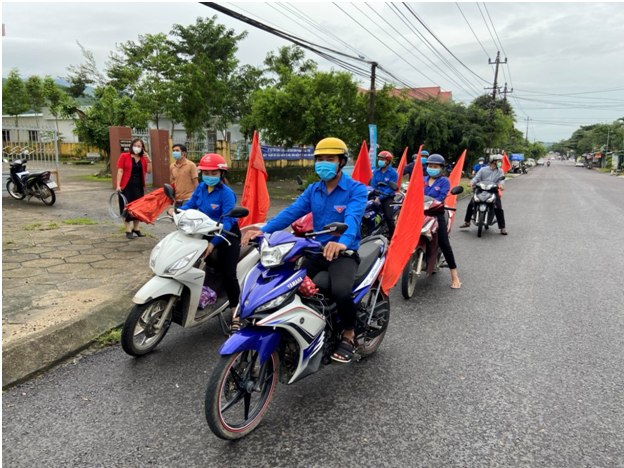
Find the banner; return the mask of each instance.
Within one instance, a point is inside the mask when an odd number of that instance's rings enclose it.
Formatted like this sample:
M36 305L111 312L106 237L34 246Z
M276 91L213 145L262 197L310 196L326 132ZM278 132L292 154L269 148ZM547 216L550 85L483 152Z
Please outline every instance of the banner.
M369 152L369 157L371 168L375 169L375 161L377 153L377 127L373 124L369 124L370 143Z
M262 155L262 156L265 161L270 160L290 160L313 159L314 147L300 147L288 148L280 146L260 146Z

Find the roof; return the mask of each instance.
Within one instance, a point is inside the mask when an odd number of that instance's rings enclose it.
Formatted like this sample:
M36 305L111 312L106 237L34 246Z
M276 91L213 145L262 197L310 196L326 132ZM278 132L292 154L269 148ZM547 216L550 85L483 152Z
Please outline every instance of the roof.
M441 88L438 86L436 87L409 88L397 89L390 90L390 95L400 97L404 95L408 98L415 99L420 99L422 100L430 98L435 99L441 102L448 102L452 97L452 92L448 91L441 91ZM365 89L359 88L359 92L369 92Z

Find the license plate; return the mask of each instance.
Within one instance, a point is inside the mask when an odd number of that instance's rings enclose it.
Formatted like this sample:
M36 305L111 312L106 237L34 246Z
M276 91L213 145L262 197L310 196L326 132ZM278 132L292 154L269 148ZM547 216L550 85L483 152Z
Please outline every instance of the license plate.
M52 189L57 188L58 186L55 182L51 181L46 182L46 184L50 189Z

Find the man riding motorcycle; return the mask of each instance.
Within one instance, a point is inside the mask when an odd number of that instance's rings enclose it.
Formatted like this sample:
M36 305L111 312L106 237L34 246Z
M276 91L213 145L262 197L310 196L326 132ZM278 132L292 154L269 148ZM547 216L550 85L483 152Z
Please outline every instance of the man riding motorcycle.
M417 162L418 154L411 155L412 161L405 167L403 175L407 175L409 181L415 165ZM427 168L426 162L429 155L428 151L422 150L421 153L421 162L424 175Z
M472 175L474 176L477 173L484 167L486 166L484 157L480 157L477 164L473 167Z
M392 204L395 196L395 191L388 187L390 182L398 183L398 174L396 170L391 167L392 155L389 151L381 151L377 158L377 164L378 168L373 172L373 176L369 184L381 194L374 200L381 204L383 209L384 215L389 231L389 239L392 239L395 228L394 216ZM384 183L386 186L379 186L379 183Z
M321 181L311 184L293 204L282 211L259 231L248 231L242 240L243 246L258 235L270 233L286 228L293 222L308 213L313 212L314 231L321 231L324 226L330 223L337 222L348 224L348 229L335 241L333 236L326 234L317 236L315 240L324 245L323 257L307 258L302 265L311 279L322 271L327 271L330 277L332 298L336 304L341 326L344 330L341 342L332 356L332 360L342 363L351 362L356 349L354 332L357 310L351 295L357 269L360 262L358 251L360 240L360 222L365 210L368 194L366 186L352 179L341 171L347 163L349 153L346 145L341 139L329 137L320 141L314 150L315 170Z
M499 190L505 190L505 177L501 168L503 156L496 154L490 157L490 165L482 168L477 172L475 176L468 185L470 187L477 183L486 182L498 185ZM507 235L505 224L504 213L499 195L495 194L496 198L494 210L496 215L498 226L502 235ZM465 222L460 227L460 229L470 227L470 223L474 207L474 200L471 198L466 211Z

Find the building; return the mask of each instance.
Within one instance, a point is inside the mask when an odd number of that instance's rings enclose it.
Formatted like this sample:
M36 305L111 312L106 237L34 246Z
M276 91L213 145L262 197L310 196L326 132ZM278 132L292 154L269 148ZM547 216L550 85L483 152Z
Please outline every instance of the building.
M435 87L409 88L395 89L390 91L390 95L400 97L423 100L428 99L434 99L440 102L449 102L452 98L452 92L448 91L442 91L440 86ZM365 93L369 91L362 88L358 88L360 92Z

